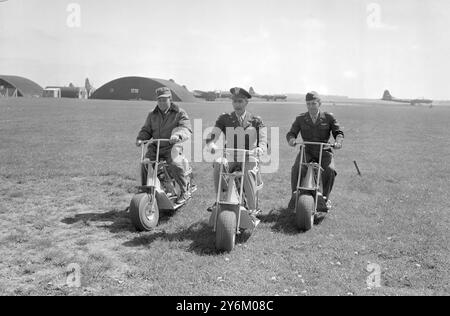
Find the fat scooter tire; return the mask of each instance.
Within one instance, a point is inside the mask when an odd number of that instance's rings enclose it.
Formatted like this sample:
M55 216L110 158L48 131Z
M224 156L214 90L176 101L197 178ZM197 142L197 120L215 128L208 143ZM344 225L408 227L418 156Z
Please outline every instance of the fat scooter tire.
M236 233L236 227L237 223L236 216L235 212L226 210L219 213L217 220L216 233L216 249L220 251L224 251L228 252L232 251L235 245Z
M133 226L135 227L137 231L149 231L156 227L158 223L159 219L159 209L156 201L152 204L152 195L145 193L141 193L135 195L132 199L130 205L130 215Z
M296 206L296 223L298 228L302 231L309 231L313 227L314 223L314 210L315 206L314 197L309 194L300 194Z

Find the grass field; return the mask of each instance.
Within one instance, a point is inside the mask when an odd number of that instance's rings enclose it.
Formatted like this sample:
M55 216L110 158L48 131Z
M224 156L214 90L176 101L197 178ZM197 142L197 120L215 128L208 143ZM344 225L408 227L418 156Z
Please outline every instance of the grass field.
M285 209L290 195L289 174L296 152L286 144L284 137L296 114L304 111L304 105L289 103L251 103L249 110L263 117L266 125L280 127L280 168L277 173L266 175L261 200L263 211L262 222L251 236L243 236L233 252L227 254L215 253L213 234L207 223L209 213L204 210L213 202L211 164L193 163L198 190L188 205L172 216L165 216L155 231L137 234L128 218L127 207L135 190L139 152L133 142L153 102L139 102L5 99L0 101L0 295L355 295L449 295L450 181L450 143L447 125L450 120L450 107L411 107L406 105L340 104L323 108L336 114L346 133L344 148L335 155L338 175L332 197L334 209L322 223L306 234L298 232L293 223L293 214ZM182 104L192 118L202 118L204 127L211 126L218 115L231 109L231 103ZM81 267L81 287L69 287L66 282L68 265L75 263ZM371 274L367 269L370 262L381 267L381 287L369 289L366 281ZM357 176L353 160L358 162L363 176Z

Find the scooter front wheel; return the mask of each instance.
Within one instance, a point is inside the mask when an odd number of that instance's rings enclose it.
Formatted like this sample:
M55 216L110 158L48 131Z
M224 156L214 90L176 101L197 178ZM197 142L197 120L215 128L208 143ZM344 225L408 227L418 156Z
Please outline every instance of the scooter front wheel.
M313 227L314 223L315 204L314 197L309 194L300 194L297 201L296 208L296 223L299 229L303 231L309 231Z
M137 231L149 231L157 226L159 219L159 209L156 201L152 201L152 194L142 193L134 196L130 204L130 212L131 220L133 224Z
M236 227L237 223L236 216L235 212L226 210L221 211L217 219L216 232L216 249L220 251L225 251L229 252L233 250L235 244L236 232Z

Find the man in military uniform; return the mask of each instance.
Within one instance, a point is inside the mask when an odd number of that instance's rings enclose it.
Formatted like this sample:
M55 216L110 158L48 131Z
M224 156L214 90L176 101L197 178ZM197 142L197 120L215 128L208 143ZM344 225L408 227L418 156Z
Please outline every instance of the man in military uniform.
M153 111L149 113L144 125L137 136L136 145L141 146L143 141L152 139L170 139L170 142L161 142L159 155L161 160L166 160L169 166L169 171L181 188L182 193L178 198L176 202L178 204L184 203L188 197L186 172L188 167L187 159L183 156L183 149L180 143L189 139L192 133L190 121L185 110L182 109L172 102L172 95L170 89L166 87L156 89L157 105ZM153 143L148 146L146 157L153 161L156 159L157 144ZM142 184L146 183L147 170L143 167L142 172Z
M308 112L302 114L297 117L286 137L290 146L295 147L299 132L304 142L315 142L328 143L330 138L331 133L335 139L335 149L342 149L344 134L335 118L333 114L328 112L320 111L321 102L320 95L313 91L306 94L306 103ZM322 167L324 170L322 174L323 186L323 195L327 203L327 209L331 208L329 197L332 190L336 174L333 156L334 154L332 149L324 149L322 159ZM288 208L295 208L295 192L297 188L300 158L300 153L299 153L293 166L291 172L291 189L293 193ZM319 162L320 146L307 145L305 149L305 161L310 162L313 160ZM306 172L306 167L302 166L302 178Z
M246 90L237 87L230 89L232 97L233 112L220 115L216 122L214 130L207 138L206 143L209 147L210 151L214 154L217 149L216 142L221 133L225 135L226 146L238 149L254 150L257 156L263 154L267 149L267 132L261 118L252 114L246 110L249 101L252 97ZM244 176L244 190L248 208L252 211L256 211L256 194L255 181L250 180L249 171L254 169L256 165L255 157L250 156L246 159L245 170L248 170ZM213 163L214 170L213 173L214 178L215 192L218 191L221 157ZM229 172L233 172L234 170L242 165L242 161L234 159L233 161L226 161ZM208 211L212 210L211 206Z

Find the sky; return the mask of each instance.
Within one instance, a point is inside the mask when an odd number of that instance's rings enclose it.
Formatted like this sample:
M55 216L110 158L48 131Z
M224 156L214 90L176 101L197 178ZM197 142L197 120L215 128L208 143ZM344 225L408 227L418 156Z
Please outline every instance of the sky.
M0 74L25 76L43 86L76 84L83 85L87 77L96 88L114 79L125 76L140 76L173 80L191 90L226 90L235 86L247 88L251 86L259 93L305 93L313 89L322 94L341 95L358 98L380 98L386 88L396 97L450 99L450 18L450 1L446 0L344 0L131 0L0 0Z

